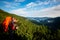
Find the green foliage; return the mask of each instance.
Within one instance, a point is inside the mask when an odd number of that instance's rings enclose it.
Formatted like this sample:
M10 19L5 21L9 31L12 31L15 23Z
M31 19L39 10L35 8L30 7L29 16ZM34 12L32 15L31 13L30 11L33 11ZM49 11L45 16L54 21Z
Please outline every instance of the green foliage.
M16 14L10 14L1 10L0 11L0 25L6 17L7 16L11 16L17 19L18 20L19 20L17 23L17 24L19 28L19 29L14 32L19 36L20 35L24 38L21 40L52 40L56 39L56 40L59 39L60 39L60 30L55 31L57 32L52 32L52 30L48 29L48 27L43 25L39 25L35 24L23 17L15 15ZM57 37L58 37L59 38L57 38Z

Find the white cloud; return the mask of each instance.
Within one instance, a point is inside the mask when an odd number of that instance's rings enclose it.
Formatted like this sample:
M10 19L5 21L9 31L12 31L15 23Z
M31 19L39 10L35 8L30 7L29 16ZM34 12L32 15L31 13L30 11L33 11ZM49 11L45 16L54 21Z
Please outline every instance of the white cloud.
M40 10L41 12L36 16L40 15L41 17L56 17L60 16L60 10L56 11L56 10L59 6L60 9L60 5L58 5L53 7L47 8ZM41 13L42 14L40 14L40 13Z
M58 8L60 9L60 5L59 5L52 7L43 9L41 10L35 10L33 16L35 13L35 17L56 17L60 16L60 10L56 11L57 7Z
M33 10L34 8L34 10L43 8L44 6L42 5L47 5L51 2L47 1L49 2L42 2L38 1L40 2L31 2L26 5L26 8L30 9L28 10ZM38 9L38 7L39 7L39 8Z
M30 3L25 6L29 8L32 7L37 6L37 4L33 2Z
M24 11L27 9L23 8L22 9L12 10L10 13L16 14L22 16L29 16L28 13L29 12Z
M38 1L40 2L35 3L37 2L32 2L26 5L28 7L32 7L37 6L46 5L50 3L49 1L47 2L42 2Z
M10 4L10 2L4 1L3 2L3 3L8 4Z
M14 8L19 5L20 5L20 3L12 2L3 1L3 3L6 5L3 5L7 8Z
M60 5L55 6L50 8L47 8L47 12L49 10L53 11L52 10L56 11L54 10L59 11L60 11L59 8L60 10Z
M41 10L35 10L25 11L29 9L25 8L14 10L13 10L9 12L14 13L21 16L28 17L56 17L60 16L60 10L56 11L54 10L59 7L60 9L60 5L55 6L50 8L46 8Z
M38 1L40 2L32 2L27 4L25 8L15 9L17 10L11 10L10 13L13 13L21 16L28 17L55 17L60 16L60 10L59 11L58 9L60 9L60 6L60 5L55 6L43 9L39 9L41 8L42 5L46 5L51 4L49 3L53 4L53 2L57 1L55 0L54 1L52 0L52 3L51 2L51 0L43 2ZM34 10L37 8L39 10ZM58 10L57 12L56 9L57 9ZM39 6L40 8L38 8ZM30 11L30 9L31 9L31 10Z
M26 0L13 0L16 2L24 2Z
M60 0L53 0L56 2L60 2Z
M60 5L58 6L56 6L54 10L56 11L60 11Z
M49 0L48 2L44 2L45 5L49 4L50 2Z
M5 5L5 7L10 8L12 6L10 5Z
M37 6L40 6L40 7L44 5L48 5L48 4L51 4L52 5L54 1L53 0L51 1L51 0L48 1L42 2L41 1L31 2L26 5L27 8L31 8L32 6L33 8ZM53 2L52 2L53 1Z

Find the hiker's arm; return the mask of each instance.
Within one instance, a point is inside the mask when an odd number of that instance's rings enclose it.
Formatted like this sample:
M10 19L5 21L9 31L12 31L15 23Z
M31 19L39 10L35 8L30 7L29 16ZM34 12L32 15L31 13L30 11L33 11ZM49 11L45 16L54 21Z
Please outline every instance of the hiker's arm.
M15 29L19 29L18 28L17 24L14 24Z

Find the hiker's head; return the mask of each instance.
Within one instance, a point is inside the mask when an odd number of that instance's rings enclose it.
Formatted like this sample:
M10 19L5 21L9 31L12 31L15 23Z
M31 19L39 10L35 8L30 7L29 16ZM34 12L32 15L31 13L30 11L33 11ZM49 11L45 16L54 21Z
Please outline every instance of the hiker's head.
M16 18L12 17L12 19L14 22L18 22Z

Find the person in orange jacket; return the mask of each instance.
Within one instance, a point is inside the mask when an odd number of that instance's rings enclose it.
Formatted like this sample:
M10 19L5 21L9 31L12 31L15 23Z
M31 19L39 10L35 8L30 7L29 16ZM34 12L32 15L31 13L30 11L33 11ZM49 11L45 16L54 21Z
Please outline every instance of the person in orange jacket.
M10 16L7 16L4 20L2 24L4 32L8 32L9 28L10 30L14 30L18 29L17 25L16 28L14 25L16 21L17 23L16 19Z

